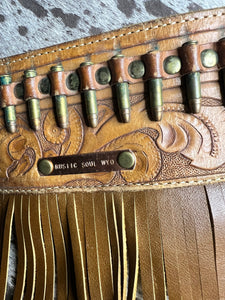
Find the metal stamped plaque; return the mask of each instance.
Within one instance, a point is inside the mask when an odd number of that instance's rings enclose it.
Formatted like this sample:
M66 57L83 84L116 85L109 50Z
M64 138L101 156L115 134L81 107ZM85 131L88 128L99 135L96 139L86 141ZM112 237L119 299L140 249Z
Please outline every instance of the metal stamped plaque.
M133 170L135 163L135 157L133 152L129 150L119 150L121 151L100 152L83 154L79 155L74 155L51 157L39 159L38 164L38 169L41 176L64 175L73 174L90 173L105 172L125 170Z

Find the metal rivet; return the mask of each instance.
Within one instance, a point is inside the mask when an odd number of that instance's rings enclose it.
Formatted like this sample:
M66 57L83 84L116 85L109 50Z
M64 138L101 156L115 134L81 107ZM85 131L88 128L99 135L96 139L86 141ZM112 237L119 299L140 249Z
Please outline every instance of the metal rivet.
M209 68L216 66L218 62L218 54L212 49L206 49L201 52L201 58L202 64L204 67Z
M36 70L30 69L32 70L27 70L24 72L25 78L31 78L36 76L37 74Z
M118 161L119 165L123 168L129 169L133 167L135 163L135 158L134 154L128 151L123 151L125 152L120 153L118 157Z
M105 67L102 67L97 70L95 75L96 79L96 80L99 84L104 85L109 83L111 79L111 76L109 68Z
M42 94L50 94L50 81L48 77L45 77L41 79L38 86L39 90Z
M171 75L175 74L179 72L181 68L181 61L179 57L175 56L171 56L167 57L164 61L164 69L166 73Z
M23 99L24 97L24 87L23 83L19 83L15 86L14 91L14 93L16 98Z
M67 84L68 89L75 91L79 89L79 83L80 85L79 78L79 77L77 73L75 72L72 73L67 76L66 82L66 86Z
M54 169L53 163L50 160L44 159L40 161L39 160L38 167L39 172L40 172L44 175L50 175Z
M137 79L143 77L145 72L145 68L144 64L141 60L138 60L131 62L128 67L128 71L130 76L135 79Z

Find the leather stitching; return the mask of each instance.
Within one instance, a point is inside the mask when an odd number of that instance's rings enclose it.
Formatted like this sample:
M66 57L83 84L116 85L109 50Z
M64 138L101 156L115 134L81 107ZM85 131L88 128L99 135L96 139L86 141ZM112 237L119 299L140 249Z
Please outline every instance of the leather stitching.
M62 190L63 188L63 192L67 192L71 190L78 189L92 189L106 187L111 187L109 188L117 187L121 187L126 186L124 187L135 186L157 186L158 188L162 187L171 186L175 186L175 187L188 185L191 184L205 184L214 183L218 182L225 181L225 177L219 177L221 178L209 179L192 180L188 181L189 180L179 182L175 181L171 182L157 183L129 183L117 185L111 185L107 184L91 186L81 186L83 187L78 186L74 186L68 187L66 186L48 187L40 189L36 188L32 189L14 189L16 190L10 189L12 190L4 189L0 189L1 194L2 193L6 193L8 194L17 192L22 193L45 193L49 191L55 192L58 190Z
M1 63L0 66L4 66L16 63L22 61L26 60L40 56L58 52L80 47L102 42L115 39L117 38L124 37L128 35L135 34L141 32L145 32L151 30L157 29L163 27L184 23L201 20L202 19L206 19L216 17L224 16L225 14L225 13L219 12L217 14L213 14L209 15L186 19L183 19L179 21L170 22L153 26L152 26L134 31L127 32L122 34L109 37L98 40L91 41L87 43L76 44L72 46L69 46L65 48L61 48L49 51L46 51L42 53L41 52L34 55L28 56L11 61L5 62L6 63Z

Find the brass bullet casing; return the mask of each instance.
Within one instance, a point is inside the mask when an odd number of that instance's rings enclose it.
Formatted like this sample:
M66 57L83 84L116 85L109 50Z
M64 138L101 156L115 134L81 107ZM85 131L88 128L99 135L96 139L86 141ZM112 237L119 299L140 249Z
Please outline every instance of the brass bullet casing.
M125 59L124 55L120 54L118 54L113 57L112 57L111 61L113 62L113 67L112 65L113 70L117 76L115 80L114 79L114 83L116 94L116 98L119 112L120 118L123 123L127 123L130 122L130 118L131 108L129 96L129 89L128 82L127 82L123 79L126 78L126 74L124 74L124 70L125 66L124 63Z
M162 87L162 79L160 78L152 78L148 80L148 86L150 102L150 106L151 116L154 121L159 121L162 119L163 111L163 106Z
M84 99L85 107L88 123L89 126L93 128L97 127L98 123L98 108L97 104L96 91L93 89L85 89L82 91ZM93 65L93 63L91 62L83 62L80 66L80 67L84 67Z
M65 95L53 95L54 102L56 115L56 121L59 127L62 128L68 128L69 124L69 119L68 110L67 99ZM64 70L63 66L61 65L57 65L50 68L52 73L59 72L63 72Z
M17 131L16 120L16 112L15 107L14 105L11 105L3 107L3 111L4 115L5 124L7 131L11 133L15 133ZM11 76L9 75L3 75L1 76L0 77L0 83L3 87L3 85L7 85L11 84Z
M29 98L24 100L27 102L28 114L29 121L32 129L36 131L40 130L40 114L41 116L40 110L40 106L39 99L33 98ZM32 70L26 70L24 73L25 78L33 78L37 76L37 72L35 70L31 69Z
M200 74L199 70L200 68L198 64L198 42L196 41L189 41L182 46L183 52L183 57L185 58L183 62L183 67L187 66L183 77L187 100L190 112L196 114L200 112L201 108L201 89Z
M125 123L131 122L130 121L130 107L129 92L128 83L126 82L122 82L124 83L118 83L115 85L116 91L116 96L118 100L118 107L121 120Z

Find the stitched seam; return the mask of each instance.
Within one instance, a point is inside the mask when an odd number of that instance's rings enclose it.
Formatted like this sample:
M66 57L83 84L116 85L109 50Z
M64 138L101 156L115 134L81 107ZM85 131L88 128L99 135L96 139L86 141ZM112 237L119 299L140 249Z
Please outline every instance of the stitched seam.
M17 62L26 60L40 56L58 52L68 50L79 47L86 46L101 42L115 39L120 37L124 37L128 35L135 34L141 32L145 32L151 30L157 29L163 27L184 23L196 21L198 20L210 18L224 16L225 14L225 13L219 12L217 14L213 14L194 18L192 17L188 19L183 19L179 21L170 22L153 26L152 26L134 31L132 31L118 35L117 35L110 37L105 38L98 40L91 41L87 43L82 43L78 45L76 44L72 46L69 46L65 48L61 48L41 53L38 53L34 55L28 56L11 61L3 63L0 64L0 66L5 66L11 64L13 64Z
M179 185L192 184L198 184L213 183L223 181L225 180L225 177L218 177L220 178L210 179L190 180L191 181L186 180L179 182L180 181L176 181L161 183L130 183L114 185L107 184L105 185L85 186L73 186L69 187L65 186L49 187L38 189L39 188L29 189L15 189L17 190L11 189L12 190L6 189L0 189L0 192L5 193L13 193L17 192L28 193L39 192L39 193L51 191L55 191L65 189L65 193L67 190L80 189L92 189L101 187L111 187L109 188L117 187L121 187L126 186L124 187L135 186L156 186L158 187Z

